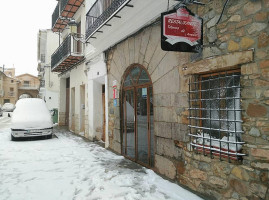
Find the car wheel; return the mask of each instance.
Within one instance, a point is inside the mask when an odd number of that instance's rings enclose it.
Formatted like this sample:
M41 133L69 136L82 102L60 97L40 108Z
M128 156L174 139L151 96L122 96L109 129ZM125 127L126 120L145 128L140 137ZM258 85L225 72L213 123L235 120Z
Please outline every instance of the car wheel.
M12 135L11 136L11 141L17 141L17 138Z

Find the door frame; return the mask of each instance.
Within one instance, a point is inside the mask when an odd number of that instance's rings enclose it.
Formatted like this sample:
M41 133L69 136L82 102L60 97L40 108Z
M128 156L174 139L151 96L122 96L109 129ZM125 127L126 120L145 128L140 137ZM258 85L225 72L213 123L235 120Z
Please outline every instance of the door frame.
M121 104L120 108L121 108L120 116L121 126L121 154L125 157L139 164L148 168L155 168L153 167L155 166L151 167L151 145L155 145L155 141L154 144L151 144L151 134L154 134L154 132L151 133L150 120L150 97L148 96L147 101L147 125L148 147L148 164L139 161L138 158L138 143L137 122L137 89L140 88L147 88L147 94L149 95L150 93L150 89L148 88L152 87L152 99L154 95L153 92L153 84L149 74L146 68L139 64L134 64L130 66L129 66L122 77L121 86L120 98ZM126 100L125 97L125 92L128 90L133 90L134 92L134 114L135 122L134 126L135 142L135 158L130 158L130 157L126 155L126 151L125 151L123 151L123 147L122 143L125 142L125 150L126 150L127 146L126 144L127 142L126 127L125 122L126 122L125 118L126 114L126 108L123 108L124 104ZM139 74L138 77L139 78L141 74L143 69L147 74L150 80L151 81L143 84L138 84L138 79L135 83L132 77L131 78L133 85L127 86L124 87L124 82L126 78L135 67L139 67L141 69ZM123 141L123 134L125 134L125 141ZM153 156L155 157L154 153L153 151ZM154 126L154 121L153 123L153 128Z
M124 102L126 102L126 98L125 98L126 96L124 95L124 100L123 104L121 105L125 105L125 107L123 111L122 109L124 116L123 114L124 120L123 119L124 123L124 126L123 124L124 128L121 130L124 131L125 137L125 142L124 140L125 146L125 154L123 154L125 157L133 161L136 161L136 155L137 149L136 145L137 143L136 139L137 141L136 132L136 114L134 113L135 122L134 127L134 131L135 145L134 143L135 147L135 154L134 158L128 156L127 153L127 134L126 129L127 125L126 124L127 120L125 120L126 118L125 119L126 114L126 104ZM135 112L136 108L136 104L135 93L135 89L133 86L131 89L131 87L127 89L124 89L124 94L125 94L126 91L128 91L132 90L133 92L134 109ZM122 144L121 147L122 149Z
M85 114L86 100L85 102L86 91L85 84L81 85L80 86L80 132L83 132L85 136L85 116L86 112Z
M74 133L76 129L75 129L76 127L75 122L76 124L75 115L75 110L76 112L75 106L76 106L75 102L76 96L75 97L76 91L75 87L72 87L71 90L71 96L70 94L71 98L71 113L70 111L71 117L71 124L70 131L71 129Z

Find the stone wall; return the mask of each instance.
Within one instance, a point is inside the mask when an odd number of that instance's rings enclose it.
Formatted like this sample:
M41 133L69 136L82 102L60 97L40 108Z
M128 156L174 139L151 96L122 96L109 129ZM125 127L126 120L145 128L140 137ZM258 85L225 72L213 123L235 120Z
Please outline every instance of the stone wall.
M243 163L230 163L209 158L203 155L195 154L187 149L188 144L184 143L180 139L178 142L181 146L178 147L184 149L184 162L176 162L177 174L175 177L180 183L187 185L194 190L207 194L217 199L269 199L268 187L269 183L269 131L269 124L268 120L269 112L268 95L269 77L268 46L269 42L268 31L268 15L269 1L254 1L241 0L239 1L230 1L218 25L215 25L219 18L223 3L221 1L207 2L207 6L192 6L191 10L196 13L204 19L204 49L199 58L191 59L193 61L183 66L179 66L179 72L181 75L182 79L188 79L189 75L201 72L209 72L213 70L219 70L237 67L241 68L241 106L243 110L242 115L243 122L242 127L244 131L242 135L243 141L247 143L243 147L243 152L247 154L243 159ZM184 90L188 90L186 84Z
M117 98L117 106L114 106L112 95L113 94L112 85L113 80L117 80L117 88L120 92L122 78L123 74L129 66L135 63L143 65L148 71L151 77L153 85L154 102L154 125L158 127L158 123L164 123L170 126L176 126L178 118L175 104L180 104L180 98L188 98L185 96L178 95L179 89L180 79L178 71L178 65L186 63L189 59L181 59L179 58L184 57L182 53L170 52L165 52L161 50L160 43L160 33L161 29L159 24L151 26L131 37L115 47L109 52L108 61L108 77L109 83L108 87L109 105L109 122L108 131L110 148L119 153L121 152L120 137L120 100ZM174 153L173 153L177 158L181 156L182 153L172 145ZM162 138L158 138L157 143L163 143Z
M156 24L146 28L113 47L108 53L108 60L107 64L109 85L109 147L117 152L121 153L120 138L120 104L118 100L117 107L113 106L112 91L112 82L117 79L118 87L120 90L123 73L132 63L139 63L147 69L153 82L154 108L155 160L155 170L171 179L213 199L269 199L268 187L269 183L269 124L268 120L269 114L269 71L268 48L269 40L268 18L269 0L252 1L248 0L230 1L227 5L219 24L216 24L219 19L224 4L223 0L202 0L207 5L203 6L192 5L188 8L204 19L203 32L204 50L197 54L190 53L168 52L162 51L160 47L160 24ZM229 162L194 153L190 147L190 139L188 135L188 80L196 73L230 69L241 68L241 100L243 127L242 139L247 143L243 145L243 152L247 154L241 162Z

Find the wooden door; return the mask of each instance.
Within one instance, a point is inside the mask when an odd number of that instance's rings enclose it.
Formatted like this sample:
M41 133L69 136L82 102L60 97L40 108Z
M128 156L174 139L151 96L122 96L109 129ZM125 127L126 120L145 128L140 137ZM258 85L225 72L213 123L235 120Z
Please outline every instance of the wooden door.
M74 133L75 131L75 88L72 88L71 91L71 129Z
M105 141L105 137L106 125L106 119L105 104L105 93L102 93L102 103L103 117L102 115L103 121L102 136L102 141L106 142Z
M126 74L125 73L125 78L122 93L122 109L121 116L123 117L122 122L122 154L128 158L148 167L154 167L154 144L153 121L153 100L152 83L146 70L146 69L141 66L137 65L130 67Z
M65 125L68 126L69 126L69 107L70 103L69 105L70 99L70 89L68 88L66 88L66 106L65 121Z
M85 135L85 85L81 85L80 88L80 99L81 103L80 108L81 109L80 116L81 114L80 118L81 122L80 120L80 132L83 132Z
M69 127L69 116L70 100L70 78L67 78L66 81L66 105L65 120L65 125Z

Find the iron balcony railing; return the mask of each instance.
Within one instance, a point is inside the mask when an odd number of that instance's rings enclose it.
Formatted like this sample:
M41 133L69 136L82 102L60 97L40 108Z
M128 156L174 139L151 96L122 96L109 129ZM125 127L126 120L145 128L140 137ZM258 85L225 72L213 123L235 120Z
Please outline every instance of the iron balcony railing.
M51 69L52 71L67 58L70 56L80 57L84 56L84 45L82 41L84 41L84 38L82 34L72 33L65 38L65 39L52 55L51 58Z
M61 13L63 11L67 4L69 0L62 0L60 1L60 5Z
M59 18L59 1L52 15L52 27L54 27L55 23L56 23L58 18Z
M87 38L91 36L103 25L120 10L123 6L127 4L130 0L97 0L93 5L86 15L86 38Z
M58 3L53 13L52 18L52 28L53 32L62 32L65 28L68 23L69 19L73 17L84 1L85 0L58 0Z
M39 85L31 84L23 84L19 86L19 89L24 90L33 90L38 89Z

